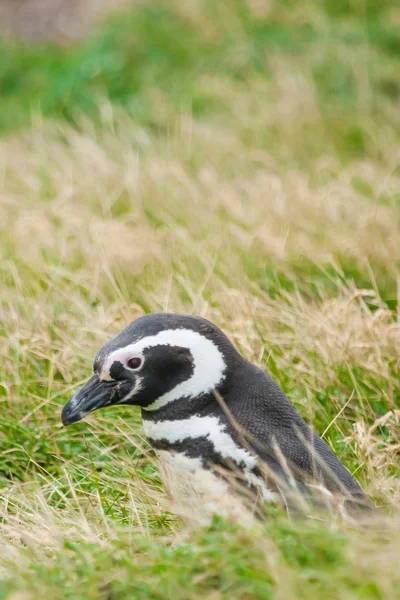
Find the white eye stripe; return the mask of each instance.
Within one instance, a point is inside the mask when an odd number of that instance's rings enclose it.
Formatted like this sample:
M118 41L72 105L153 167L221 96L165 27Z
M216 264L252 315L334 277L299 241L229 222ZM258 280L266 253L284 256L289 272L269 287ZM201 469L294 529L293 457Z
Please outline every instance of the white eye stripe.
M155 410L179 398L186 397L191 398L209 392L222 381L226 366L222 353L214 342L197 332L189 329L163 330L155 335L147 337L125 347L112 352L106 360L103 366L101 378L106 380L111 379L109 371L114 361L119 361L125 364L130 357L141 355L144 350L160 345L175 346L180 346L188 349L192 355L194 369L191 377L175 386L172 390L155 400L146 410Z
M130 352L125 352L125 347L114 352L105 360L101 369L100 375L100 379L104 381L112 381L113 379L111 376L110 371L114 362L120 362L128 369L134 372L139 372L142 368L144 364L145 360L143 355L141 354ZM141 360L141 364L137 367L129 367L129 361L134 358L138 358Z

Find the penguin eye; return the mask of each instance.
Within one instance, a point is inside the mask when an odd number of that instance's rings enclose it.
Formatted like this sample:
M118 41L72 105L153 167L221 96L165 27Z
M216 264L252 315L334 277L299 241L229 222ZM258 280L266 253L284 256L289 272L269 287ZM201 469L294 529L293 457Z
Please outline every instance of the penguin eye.
M138 357L133 357L129 359L128 358L127 364L128 368L135 370L139 368L142 364L143 362L142 358Z

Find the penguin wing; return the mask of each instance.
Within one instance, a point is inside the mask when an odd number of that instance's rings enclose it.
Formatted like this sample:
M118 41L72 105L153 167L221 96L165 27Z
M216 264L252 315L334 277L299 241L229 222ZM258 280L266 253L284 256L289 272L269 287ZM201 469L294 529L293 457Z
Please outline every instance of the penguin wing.
M306 423L296 411L284 393L274 381L262 371L253 365L252 385L247 387L245 400L236 397L229 405L234 417L248 434L248 443L270 468L276 472L278 465L280 475L286 481L295 481L299 484L308 484L322 486L329 492L351 498L360 503L372 506L368 498L350 473L330 449Z

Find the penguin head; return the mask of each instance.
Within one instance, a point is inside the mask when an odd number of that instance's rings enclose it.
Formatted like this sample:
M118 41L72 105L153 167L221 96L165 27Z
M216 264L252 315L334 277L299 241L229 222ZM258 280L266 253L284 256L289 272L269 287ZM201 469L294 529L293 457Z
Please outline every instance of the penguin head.
M215 389L220 390L241 357L224 333L217 327L204 318L166 313L154 313L137 319L104 345L95 356L92 376L84 386L67 402L62 411L62 421L65 426L78 421L88 414L104 406L127 404L139 406L145 411L168 410L168 407L185 404L208 395Z

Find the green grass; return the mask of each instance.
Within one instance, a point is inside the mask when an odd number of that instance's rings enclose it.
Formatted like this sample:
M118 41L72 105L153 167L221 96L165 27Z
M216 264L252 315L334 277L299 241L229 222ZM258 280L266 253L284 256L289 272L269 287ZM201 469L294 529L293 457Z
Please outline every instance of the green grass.
M276 58L286 60L294 75L297 70L299 79L306 76L314 88L315 102L323 118L323 126L310 120L302 125L307 152L299 151L289 158L286 138L274 123L266 123L262 130L244 126L240 134L245 142L272 151L282 158L303 162L323 155L327 143L344 160L369 156L380 158L379 129L387 124L388 111L393 112L400 93L397 81L400 42L398 33L396 5L391 2L351 3L338 9L333 2L271 2L264 15L253 12L246 0L233 0L218 5L208 2L183 9L173 3L153 2L112 18L75 48L65 49L41 47L33 48L4 42L1 48L0 83L1 91L0 130L7 131L30 122L33 113L64 117L75 123L82 113L99 118L104 98L129 110L136 122L164 134L168 128L168 117L183 109L208 122L221 119L227 123L232 116L232 107L229 97L230 88L254 87L260 79L272 84L276 75ZM391 136L399 134L398 126L393 122ZM226 96L220 86L225 83Z
M325 543L321 543L321 528L313 526L305 530L301 541L284 522L277 520L274 527L275 548L261 538L256 540L239 529L217 521L209 528L198 534L195 539L187 538L172 547L125 532L106 549L95 543L76 544L66 540L44 571L40 563L33 561L25 575L21 587L30 593L43 594L43 577L46 582L45 593L53 598L155 598L199 598L205 594L218 598L228 596L235 598L261 598L284 597L284 593L295 593L298 598L320 597L335 598L338 583L349 597L374 599L378 597L373 577L361 567L355 578L359 590L354 594L355 582L348 581L346 575L349 548L345 538L334 531L328 534ZM278 590L277 573L289 575L296 570L302 571L301 583L292 587L289 580ZM92 571L82 570L82 564L91 563ZM274 560L279 560L279 566L274 568Z
M399 10L394 2L255 2L239 0L221 3L193 1L139 3L123 13L112 15L76 46L66 49L0 41L0 131L2 135L0 190L0 456L1 518L0 600L161 598L320 599L397 599L400 595L398 517L400 463L398 450L400 403L397 292L400 247L398 142ZM268 371L382 509L380 522L354 528L336 523L291 522L276 509L252 532L217 519L209 528L188 530L170 510L155 458L142 436L140 416L135 409L107 409L67 429L60 427L60 407L90 372L93 355L103 342L136 317L153 309L202 314L222 327L245 356Z

